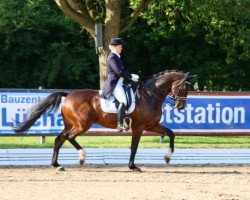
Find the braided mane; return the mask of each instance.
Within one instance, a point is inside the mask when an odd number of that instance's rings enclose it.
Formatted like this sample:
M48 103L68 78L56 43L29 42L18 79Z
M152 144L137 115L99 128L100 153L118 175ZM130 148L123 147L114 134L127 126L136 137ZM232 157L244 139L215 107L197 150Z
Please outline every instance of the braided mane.
M164 71L163 71L153 75L153 77L157 78L158 77L165 74L166 73L174 72L178 72L183 73L182 71L172 70L166 70Z

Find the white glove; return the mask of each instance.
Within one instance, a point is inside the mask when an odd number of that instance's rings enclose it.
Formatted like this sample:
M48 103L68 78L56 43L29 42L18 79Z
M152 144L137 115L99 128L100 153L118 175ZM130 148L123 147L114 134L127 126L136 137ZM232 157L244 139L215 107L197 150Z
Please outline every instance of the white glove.
M131 74L132 78L131 77L132 81L137 82L138 82L139 76L135 74Z

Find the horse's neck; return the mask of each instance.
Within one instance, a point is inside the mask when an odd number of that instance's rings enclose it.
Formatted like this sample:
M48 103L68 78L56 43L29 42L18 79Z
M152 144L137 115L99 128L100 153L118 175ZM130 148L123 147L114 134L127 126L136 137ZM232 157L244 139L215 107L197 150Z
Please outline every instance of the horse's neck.
M166 97L171 90L173 83L176 79L180 79L181 73L175 72L166 72L169 74L165 74L165 76L160 75L152 78L147 81L146 83L142 84L142 86L141 93L145 93L145 96L148 96L150 101L153 101L161 105L161 103L163 103L165 101Z
M155 79L150 81L145 84L145 88L147 91L149 93L156 97L158 99L162 99L160 100L164 101L171 88L171 82L170 84L171 80L169 83L169 85L165 86L166 84L162 85L164 86L158 87L157 88L156 83L157 79Z
M152 87L152 85L148 84L147 85L146 83L142 85L139 90L139 95L145 97L143 98L147 101L149 101L153 104L160 105L161 107L161 105L164 101L166 97L167 94L163 93L160 92L162 91L159 91L156 87Z

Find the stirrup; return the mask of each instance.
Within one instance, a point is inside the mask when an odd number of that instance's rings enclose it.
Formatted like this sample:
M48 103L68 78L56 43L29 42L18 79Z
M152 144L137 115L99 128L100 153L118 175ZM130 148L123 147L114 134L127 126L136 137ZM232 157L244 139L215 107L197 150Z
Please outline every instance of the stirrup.
M126 125L123 127L125 131L127 131L131 128L130 127Z
M122 132L123 130L127 130L126 129L122 124L118 123L117 126L117 130L118 132Z
M125 123L123 125L122 124L123 130L128 131L130 128L131 127L127 124Z

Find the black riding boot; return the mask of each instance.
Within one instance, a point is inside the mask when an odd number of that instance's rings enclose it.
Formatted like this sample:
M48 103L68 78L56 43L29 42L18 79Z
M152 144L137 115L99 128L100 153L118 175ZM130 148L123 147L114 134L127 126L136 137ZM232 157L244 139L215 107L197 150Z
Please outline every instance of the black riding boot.
M117 125L117 130L120 132L126 129L125 128L123 125L123 120L125 112L125 107L124 103L120 103L118 108L117 115L118 124Z

